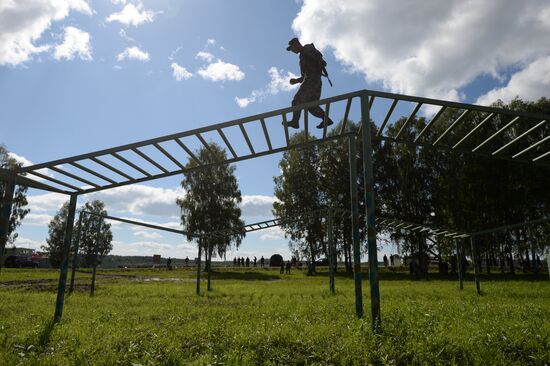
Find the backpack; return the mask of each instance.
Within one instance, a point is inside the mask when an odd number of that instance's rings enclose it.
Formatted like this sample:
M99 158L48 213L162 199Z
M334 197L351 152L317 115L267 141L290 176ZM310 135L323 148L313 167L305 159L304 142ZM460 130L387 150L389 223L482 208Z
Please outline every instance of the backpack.
M309 58L311 66L321 75L327 78L331 86L333 86L328 76L328 73L326 69L327 64L322 55L321 52L316 49L313 43L304 46L306 52L306 56Z

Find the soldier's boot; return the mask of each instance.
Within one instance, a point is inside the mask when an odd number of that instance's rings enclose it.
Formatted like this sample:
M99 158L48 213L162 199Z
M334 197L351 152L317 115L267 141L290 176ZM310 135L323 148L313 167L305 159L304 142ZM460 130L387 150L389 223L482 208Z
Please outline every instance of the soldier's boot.
M286 126L289 127L296 129L300 128L299 127L299 123L301 111L296 111L293 113L293 117L291 121L286 122ZM285 125L285 121L283 121L282 124ZM294 101L293 104L294 106Z
M322 122L320 123L316 126L318 129L322 129L326 126L325 125L324 121L320 121ZM326 124L327 127L333 124L334 122L329 118L328 117Z

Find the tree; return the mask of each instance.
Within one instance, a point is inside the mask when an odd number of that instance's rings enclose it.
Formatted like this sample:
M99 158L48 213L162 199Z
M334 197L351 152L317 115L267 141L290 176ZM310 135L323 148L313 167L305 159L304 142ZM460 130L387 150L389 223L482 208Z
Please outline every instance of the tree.
M21 222L30 211L27 207L28 203L26 196L27 191L27 187L17 185L14 194L12 206L12 210L9 222L7 243L12 244L14 243L18 236L16 230L21 224ZM12 170L22 165L9 155L5 146L0 143L0 168L10 170ZM0 208L6 199L5 195L7 187L5 181L0 181Z
M67 200L49 223L48 226L48 237L46 240L46 245L42 245L42 250L48 254L51 265L55 268L59 268L62 261L63 243L69 207L69 203Z
M70 248L70 253L74 254L74 243L82 227L82 235L80 236L79 247L84 253L84 260L86 267L94 263L94 257L95 243L99 240L98 254L100 257L108 254L112 249L112 243L113 235L111 231L111 224L106 223L104 218L91 215L84 215L80 226L76 223L73 232L73 239ZM46 245L42 246L42 250L49 254L50 263L55 269L60 266L62 259L62 252L68 213L69 202L65 202L61 208L52 219L48 225L48 237L46 240ZM91 202L87 202L79 211L85 211L103 215L107 215L103 201L96 200ZM101 223L101 230L98 232L99 223Z
M285 232L285 237L290 238L290 247L292 251L298 251L313 261L323 252L324 243L322 217L321 215L303 215L307 213L317 212L325 207L321 185L319 166L319 153L317 145L310 145L304 148L285 151L279 165L282 172L280 176L274 177L275 187L274 193L278 200L273 205L273 212L276 217L301 217L301 219L284 222L281 226ZM297 144L305 141L305 132L295 134L291 138L291 144Z
M202 148L196 154L198 161L190 160L186 167L181 185L186 192L185 196L177 199L177 203L180 207L181 213L181 221L185 231L189 233L187 239L192 240L194 235L200 235L219 230L241 231L245 223L240 219L241 211L239 204L242 200L235 173L235 166L227 164L215 164L226 159L226 154L223 148L214 143L208 143L208 149ZM231 246L239 247L245 234L244 232L234 235L227 235L222 237L208 238L203 241L202 246L207 248L208 264L213 253L223 256ZM199 168L199 166L213 164L206 168Z
M89 267L95 262L95 247L97 242L98 248L98 257L105 257L113 248L112 242L113 236L111 229L111 224L107 223L103 217L92 215L84 215L80 224L75 226L75 231L74 238L76 238L82 228L82 233L80 237L79 248L84 254L84 264ZM79 210L101 215L108 215L104 202L99 200L95 200L87 203Z

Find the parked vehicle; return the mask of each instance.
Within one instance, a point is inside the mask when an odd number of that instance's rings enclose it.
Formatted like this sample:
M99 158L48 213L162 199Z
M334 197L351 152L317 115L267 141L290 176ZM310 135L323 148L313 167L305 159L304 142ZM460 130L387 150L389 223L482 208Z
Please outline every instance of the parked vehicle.
M27 256L15 255L11 255L6 258L4 265L4 267L9 268L36 268L38 267L38 263L34 261Z

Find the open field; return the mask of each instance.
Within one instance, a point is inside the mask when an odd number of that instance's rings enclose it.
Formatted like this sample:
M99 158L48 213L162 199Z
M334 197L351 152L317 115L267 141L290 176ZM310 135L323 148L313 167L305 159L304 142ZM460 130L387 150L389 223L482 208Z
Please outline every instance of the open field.
M337 295L329 295L327 273L308 278L299 270L290 275L279 275L278 270L230 270L213 273L213 291L206 293L206 282L202 283L203 295L195 296L194 270L157 271L151 270L99 271L97 293L93 298L88 293L89 274L78 273L76 292L66 299L62 323L51 325L58 274L52 270L3 270L0 276L0 365L133 365L174 365L185 364L206 365L269 364L292 365L340 364L351 365L376 364L398 365L411 364L467 364L550 365L550 281L543 275L538 281L527 275L482 277L482 296L477 296L470 276L460 292L455 280L432 275L430 281L409 281L403 273L382 273L380 283L382 307L383 333L376 336L370 331L368 281L364 281L365 320L355 318L353 280L343 275L336 277Z

